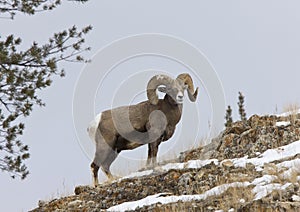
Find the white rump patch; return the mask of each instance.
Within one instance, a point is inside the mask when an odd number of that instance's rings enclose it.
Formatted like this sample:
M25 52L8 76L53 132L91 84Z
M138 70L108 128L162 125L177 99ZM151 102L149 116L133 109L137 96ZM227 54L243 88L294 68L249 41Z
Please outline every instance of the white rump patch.
M95 119L91 121L87 130L88 130L89 137L94 141L95 141L96 131L98 127L99 123L101 119L102 113L100 113L94 118Z

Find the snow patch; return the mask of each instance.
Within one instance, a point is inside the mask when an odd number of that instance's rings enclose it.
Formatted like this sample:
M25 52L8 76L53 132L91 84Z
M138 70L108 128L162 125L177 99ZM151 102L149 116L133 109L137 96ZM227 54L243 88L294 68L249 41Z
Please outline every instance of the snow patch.
M209 164L213 162L216 166L217 165L219 164L217 159L211 159L207 160L191 160L185 163L170 163L165 165L159 168L162 169L164 171L168 171L172 169L197 169Z
M124 179L139 177L145 176L149 175L153 173L153 170L146 170L144 171L132 173L117 180L120 181Z
M247 201L246 200L242 198L242 199L239 200L240 203L243 204Z
M233 187L245 187L251 184L248 182L235 182L233 183L220 185L213 188L207 191L202 194L196 195L190 195L172 196L168 196L164 197L162 196L167 194L163 193L162 193L149 196L140 200L129 202L125 202L107 209L107 211L119 211L134 210L138 207L148 206L154 204L158 203L165 204L172 203L180 201L184 202L188 202L198 200L202 200L207 198L211 196L219 195L225 192L228 188Z
M294 201L300 202L300 196L297 195L293 195L292 198L293 202Z
M282 185L278 183L272 183L274 184L259 185L255 186L252 191L252 192L256 194L254 200L258 200L266 196L274 190L285 190L289 185L290 187L291 183L287 183L283 185Z
M282 117L287 117L287 116L300 113L300 109L296 110L294 110L287 112L277 115L277 116Z
M276 125L277 127L282 126L286 126L290 125L290 122L288 121L279 121L281 122L276 122Z
M270 183L276 179L278 179L275 176L271 175L265 175L259 178L254 179L251 184L254 185L258 186L262 186Z
M277 168L282 169L288 169L282 173L281 176L284 179L290 180L292 179L294 174L300 175L300 160L299 158L288 161L285 161L276 165ZM296 179L297 181L299 180L297 179Z
M300 159L298 158L296 159L294 159L289 161L285 161L278 164L277 163L277 167L282 168L291 168L295 171L300 174Z
M156 171L166 172L172 169L176 170L183 169L195 169L200 168L213 162L216 165L220 164L219 163L217 159L210 159L208 160L191 160L187 162L183 163L171 163L161 166L155 167L154 170L148 170L136 172L132 173L117 180L118 181L119 181L130 178L140 177L150 175Z
M248 159L248 156L241 158L232 159L233 164L234 162L235 167L245 167L247 163L250 163L256 166L256 171L261 171L264 164L272 162L276 160L280 160L289 157L293 156L299 153L300 151L300 140L287 145L273 149L269 149L267 150L256 158L252 158Z

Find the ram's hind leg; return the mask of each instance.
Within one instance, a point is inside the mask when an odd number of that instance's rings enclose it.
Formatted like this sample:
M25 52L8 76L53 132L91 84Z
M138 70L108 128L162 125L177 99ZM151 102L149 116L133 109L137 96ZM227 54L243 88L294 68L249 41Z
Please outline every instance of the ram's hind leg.
M102 148L97 149L96 152L94 160L91 165L92 174L93 178L93 183L95 187L98 185L98 171L100 167L102 171L103 171L110 181L111 179L112 181L113 177L110 171L110 166L117 156L117 153L111 149L109 148L104 149L102 145Z
M116 158L118 154L118 153L112 150L111 150L107 156L104 162L101 166L102 171L105 173L108 178L109 181L113 180L114 178L110 171L110 167L112 163Z
M115 152L112 148L113 147L116 140L116 137L112 132L111 135L107 137L107 141L104 139L99 129L96 132L96 138L95 136L96 146L96 150L94 160L92 164L91 163L92 172L93 176L94 186L97 186L98 182L98 174L99 166L110 180L111 178L112 180L112 175L109 169L111 164L115 159L117 155Z
M93 179L93 184L95 187L99 184L98 179L98 174L99 166L94 162L92 162L90 166L91 166L91 168Z

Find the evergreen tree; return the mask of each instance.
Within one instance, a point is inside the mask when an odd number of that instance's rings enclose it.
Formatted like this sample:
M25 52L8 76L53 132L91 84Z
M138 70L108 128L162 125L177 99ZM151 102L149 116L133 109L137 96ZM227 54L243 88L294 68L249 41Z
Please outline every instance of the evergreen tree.
M22 13L26 14L33 15L37 12L45 11L48 10L52 10L54 9L61 4L61 0L1 0L0 3L0 13L2 16L2 18L9 18L13 19L17 13ZM89 1L87 0L68 0L70 1L81 2L83 3Z
M49 39L48 43L41 45L35 42L27 49L20 51L21 38L17 38L13 35L8 35L5 39L2 34L0 41L0 170L7 172L14 178L19 176L22 180L27 176L29 172L23 161L30 157L29 148L20 138L24 130L25 126L21 119L30 115L34 105L44 106L44 104L38 95L37 91L41 90L51 85L53 77L57 75L61 77L65 75L64 69L58 68L58 63L63 61L82 62L87 61L80 55L90 48L83 47L85 34L91 30L91 26L86 27L81 30L79 30L74 26L69 29L55 34ZM33 14L37 11L44 10L51 10L60 4L60 1L35 0L8 0L4 1L0 1L0 16L9 14L12 19L16 14L16 12L20 12L28 14Z
M226 120L225 125L225 127L231 127L232 123L233 123L232 114L232 110L230 106L228 104L228 107L226 111L225 120Z
M241 92L239 92L239 96L238 98L239 102L238 100L239 113L241 120L241 121L245 121L247 120L246 113L244 107L244 99L245 99Z

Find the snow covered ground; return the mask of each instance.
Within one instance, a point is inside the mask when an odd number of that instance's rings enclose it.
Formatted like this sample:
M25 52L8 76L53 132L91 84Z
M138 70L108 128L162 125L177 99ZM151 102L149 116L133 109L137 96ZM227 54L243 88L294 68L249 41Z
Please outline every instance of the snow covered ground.
M166 204L180 201L185 202L196 200L202 200L212 196L219 195L226 191L229 187L246 187L251 185L255 187L252 190L255 200L263 198L274 190L283 190L292 184L288 181L295 172L297 176L296 180L300 182L300 159L295 159L282 162L273 167L279 170L284 170L280 176L266 174L261 177L255 179L251 182L236 182L228 184L223 184L215 187L207 191L202 194L194 195L168 196L168 194L163 193L152 195L140 200L130 202L126 202L109 208L108 211L118 211L133 210L139 207L151 205L157 203ZM226 159L227 162L231 161L235 167L246 167L247 162L255 165L257 171L262 171L264 164L286 159L294 156L300 153L300 140L284 146L274 149L270 149L260 154L255 158L248 159L247 157L232 159ZM128 176L124 177L119 180L135 177L145 176L151 174L155 171L167 171L173 169L196 168L200 168L212 162L216 165L223 164L225 161L220 162L216 159L212 159L208 160L192 160L185 163L172 163L159 167L154 170L148 170L146 171L133 173ZM273 183L278 177L288 180L283 184L277 183ZM296 199L300 197L295 196Z
M262 170L262 166L266 163L269 163L274 161L279 160L293 156L300 152L300 140L292 143L288 145L273 149L269 149L255 158L250 158L249 160L246 156L242 158L232 159L232 161L236 167L245 167L247 163L250 163L256 166L257 171L258 171Z
M279 116L284 117L295 114L299 114L300 113L300 109L292 108L291 107L291 111L289 111L275 116Z
M213 162L216 165L220 164L219 163L217 159L209 159L207 160L191 160L187 162L183 163L170 163L159 167L155 167L154 170L145 170L145 171L130 173L132 174L123 177L117 180L118 181L119 181L130 178L140 177L149 175L153 173L153 172L157 172L160 171L160 172L164 171L164 172L168 171L172 169L178 170L179 169L197 169L202 167Z
M276 122L276 126L286 126L290 125L290 122L288 121L278 121L280 122Z
M114 206L108 209L107 211L120 211L133 210L139 207L151 205L157 203L167 204L170 203L179 202L177 201L187 202L195 200L202 200L207 198L208 197L212 196L219 195L227 190L228 188L233 187L244 187L249 185L249 183L247 182L236 182L234 183L228 184L224 184L213 188L207 191L202 194L196 195L192 195L170 196L165 196L168 194L163 193L152 195L137 201L127 202Z

